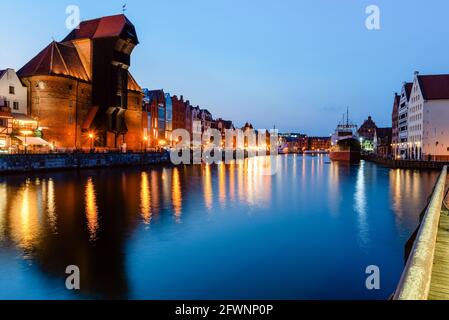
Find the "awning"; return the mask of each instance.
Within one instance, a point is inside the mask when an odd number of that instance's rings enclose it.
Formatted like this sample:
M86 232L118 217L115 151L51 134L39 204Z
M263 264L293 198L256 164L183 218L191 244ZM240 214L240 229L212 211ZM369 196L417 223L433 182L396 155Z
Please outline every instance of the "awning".
M35 137L26 137L17 136L16 138L25 143L25 140L27 145L31 145L42 146L50 145L51 144L41 138Z
M94 106L90 108L86 117L84 121L82 126L82 130L89 130L96 115L99 109L99 107L98 106Z
M28 123L36 123L38 122L34 119L26 115L17 113L12 113L13 119L17 121Z

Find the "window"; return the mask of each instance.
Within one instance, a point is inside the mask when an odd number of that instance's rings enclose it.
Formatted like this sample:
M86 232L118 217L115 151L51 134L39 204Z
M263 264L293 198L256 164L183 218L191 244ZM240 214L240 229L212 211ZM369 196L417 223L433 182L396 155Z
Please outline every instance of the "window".
M13 110L19 110L19 102L13 102Z
M69 114L69 124L72 124L73 122L73 118L72 114Z
M7 100L5 102L6 107L9 108L10 106L10 102L11 101Z
M13 95L15 94L15 87L13 86L9 86L9 93Z

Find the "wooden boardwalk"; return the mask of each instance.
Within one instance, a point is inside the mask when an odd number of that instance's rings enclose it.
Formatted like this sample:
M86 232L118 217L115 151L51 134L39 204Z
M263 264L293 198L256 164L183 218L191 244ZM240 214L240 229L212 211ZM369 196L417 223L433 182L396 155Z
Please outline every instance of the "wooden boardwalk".
M449 300L449 213L443 204L443 209L441 213L436 242L435 251L430 285L429 300ZM448 199L446 198L446 205Z

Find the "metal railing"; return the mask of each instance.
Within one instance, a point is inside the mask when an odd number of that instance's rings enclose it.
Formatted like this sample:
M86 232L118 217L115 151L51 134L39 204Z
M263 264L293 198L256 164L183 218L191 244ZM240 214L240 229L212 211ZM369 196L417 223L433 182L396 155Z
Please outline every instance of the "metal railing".
M447 174L447 166L444 167L435 186L431 199L423 218L414 244L403 273L398 287L393 298L395 300L427 300L429 295L433 263L437 236L442 205L444 200Z

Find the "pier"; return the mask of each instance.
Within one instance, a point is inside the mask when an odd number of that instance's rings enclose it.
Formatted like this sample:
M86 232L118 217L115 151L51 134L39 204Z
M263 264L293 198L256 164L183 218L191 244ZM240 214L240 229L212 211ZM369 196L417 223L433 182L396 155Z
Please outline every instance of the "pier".
M448 185L447 166L444 166L439 178L436 184L429 204L425 211L414 243L399 284L393 298L395 300L449 300L449 218L448 211L445 204L447 196Z

